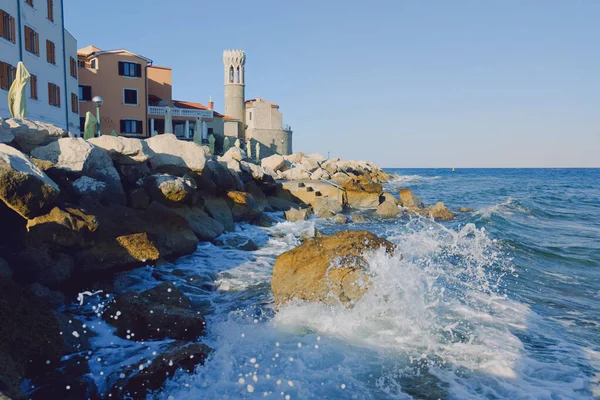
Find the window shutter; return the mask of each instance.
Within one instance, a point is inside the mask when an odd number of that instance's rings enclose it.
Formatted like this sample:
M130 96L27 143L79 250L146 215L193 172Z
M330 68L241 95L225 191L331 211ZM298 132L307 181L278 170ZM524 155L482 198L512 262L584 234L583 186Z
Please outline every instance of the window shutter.
M49 104L53 104L53 95L52 84L50 83L48 83L48 98Z
M39 35L36 33L34 33L35 39L35 54L39 56L40 52L39 43Z
M5 12L2 10L0 10L0 36L2 36L3 38L4 32L4 18ZM10 17L9 20L10 22Z
M118 64L118 72L120 76L123 76L124 74L124 62L119 61Z
M127 133L125 132L126 130L126 121L124 120L120 120L120 129L121 133Z
M31 41L30 28L26 27L24 28L25 34L25 46L26 50L30 51L32 50L31 45Z
M6 68L4 63L2 62L0 62L0 88L4 89L6 85L5 68Z
M15 19L11 17L10 19L11 29L11 35L12 33L11 39L13 43L16 43L16 28Z
M142 75L142 68L141 64L136 64L136 75L137 77L141 77Z

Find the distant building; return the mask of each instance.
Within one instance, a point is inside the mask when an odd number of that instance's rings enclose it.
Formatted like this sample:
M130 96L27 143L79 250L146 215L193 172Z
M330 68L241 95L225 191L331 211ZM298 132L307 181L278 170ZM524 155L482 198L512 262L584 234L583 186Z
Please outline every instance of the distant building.
M257 142L260 146L262 157L277 153L287 155L292 153L292 129L288 126L284 126L282 122L282 115L278 105L259 98L245 101L245 71L246 53L241 50L225 50L223 54L224 76L225 114L233 118L225 121L225 135L242 139L253 153Z
M77 46L75 38L64 29L63 0L1 0L0 5L0 117L9 118L7 95L16 73L16 67L19 61L23 62L31 75L31 79L28 85L27 114L28 119L51 123L74 133L79 133L78 87Z
M95 115L95 106L90 100L95 96L103 97L104 102L100 110L100 124L102 134L109 134L113 129L117 134L132 137L148 137L154 134L173 133L181 139L192 140L196 123L201 123L200 129L205 139L210 134L214 134L220 147L224 133L223 120L225 116L214 111L211 102L208 107L198 103L172 100L172 70L166 67L154 66L151 59L124 49L105 51L93 46L89 46L79 50L80 83L79 88L81 124L83 125L86 111L90 111ZM173 126L170 130L165 127L165 107L171 108Z

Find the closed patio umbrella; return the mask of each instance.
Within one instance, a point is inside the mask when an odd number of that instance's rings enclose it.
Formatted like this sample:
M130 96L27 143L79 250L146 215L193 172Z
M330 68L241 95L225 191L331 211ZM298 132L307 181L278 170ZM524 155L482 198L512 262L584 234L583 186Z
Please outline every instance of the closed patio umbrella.
M26 86L30 79L30 75L22 62L19 62L17 66L15 79L9 90L8 97L8 105L10 113L13 118L26 118Z
M165 124L164 133L173 133L172 113L172 111L170 107L165 107Z
M96 132L97 120L92 113L88 111L86 114L85 122L84 127L84 139L87 140L93 138L94 138Z
M223 146L223 154L225 154L230 148L230 141L229 137L225 137L224 139Z
M202 125L201 118L197 116L195 123L193 141L198 144L202 144L202 129L201 131Z

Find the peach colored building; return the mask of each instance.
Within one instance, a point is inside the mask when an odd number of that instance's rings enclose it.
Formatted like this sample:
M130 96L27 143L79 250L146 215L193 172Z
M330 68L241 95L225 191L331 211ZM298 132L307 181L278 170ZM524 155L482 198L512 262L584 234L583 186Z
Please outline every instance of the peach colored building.
M147 137L154 134L173 133L183 140L192 140L197 125L205 141L211 133L217 140L216 149L221 149L224 136L223 121L229 118L214 111L212 102L207 106L192 102L172 100L172 72L170 68L152 65L152 60L124 49L105 51L93 46L78 50L80 113L82 126L87 110L96 115L95 105L90 100L95 96L103 97L104 102L100 110L100 125L102 134L110 134L114 129L117 134L134 137ZM165 127L165 113L168 106L170 110L173 123L171 127Z

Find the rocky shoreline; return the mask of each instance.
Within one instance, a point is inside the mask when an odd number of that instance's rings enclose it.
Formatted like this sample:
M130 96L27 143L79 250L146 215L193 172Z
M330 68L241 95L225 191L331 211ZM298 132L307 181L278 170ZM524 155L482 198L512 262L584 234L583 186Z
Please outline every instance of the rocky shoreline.
M81 291L100 290L119 294L98 313L106 322L116 328L116 335L128 340L174 339L173 343L148 368L122 371L110 393L115 399L127 395L143 399L148 391L158 389L177 369L192 370L209 356L210 348L194 341L205 331L204 316L177 287L167 283L141 293L115 290L117 273L147 265L158 265L195 252L202 241L254 250L253 243L220 243L219 235L234 230L238 222L269 226L275 222L266 212L281 211L289 221L306 220L311 214L340 223L359 222L361 215L347 212L354 208L374 208L381 218L395 218L407 212L444 220L455 217L442 203L427 208L409 189L403 189L397 198L383 191L383 183L393 178L372 163L332 159L328 160L317 154L275 155L254 163L241 148L231 148L222 156L211 155L209 148L165 134L146 139L105 136L88 140L72 137L57 127L30 121L0 119L0 257L0 360L0 398L23 399L59 398L64 399L101 398L89 377L86 356L92 332L65 311ZM346 270L340 269L333 278L340 289L334 292L335 299L348 306L361 295L356 282L362 278L357 269L363 253L382 246L393 252L392 244L367 232L345 232L326 238L317 238L280 257L275 265L272 285L276 304L294 298L316 301L331 301L328 293L306 289L320 282L334 257L343 257ZM26 377L32 385L24 395L22 383ZM302 263L305 273L294 271Z

